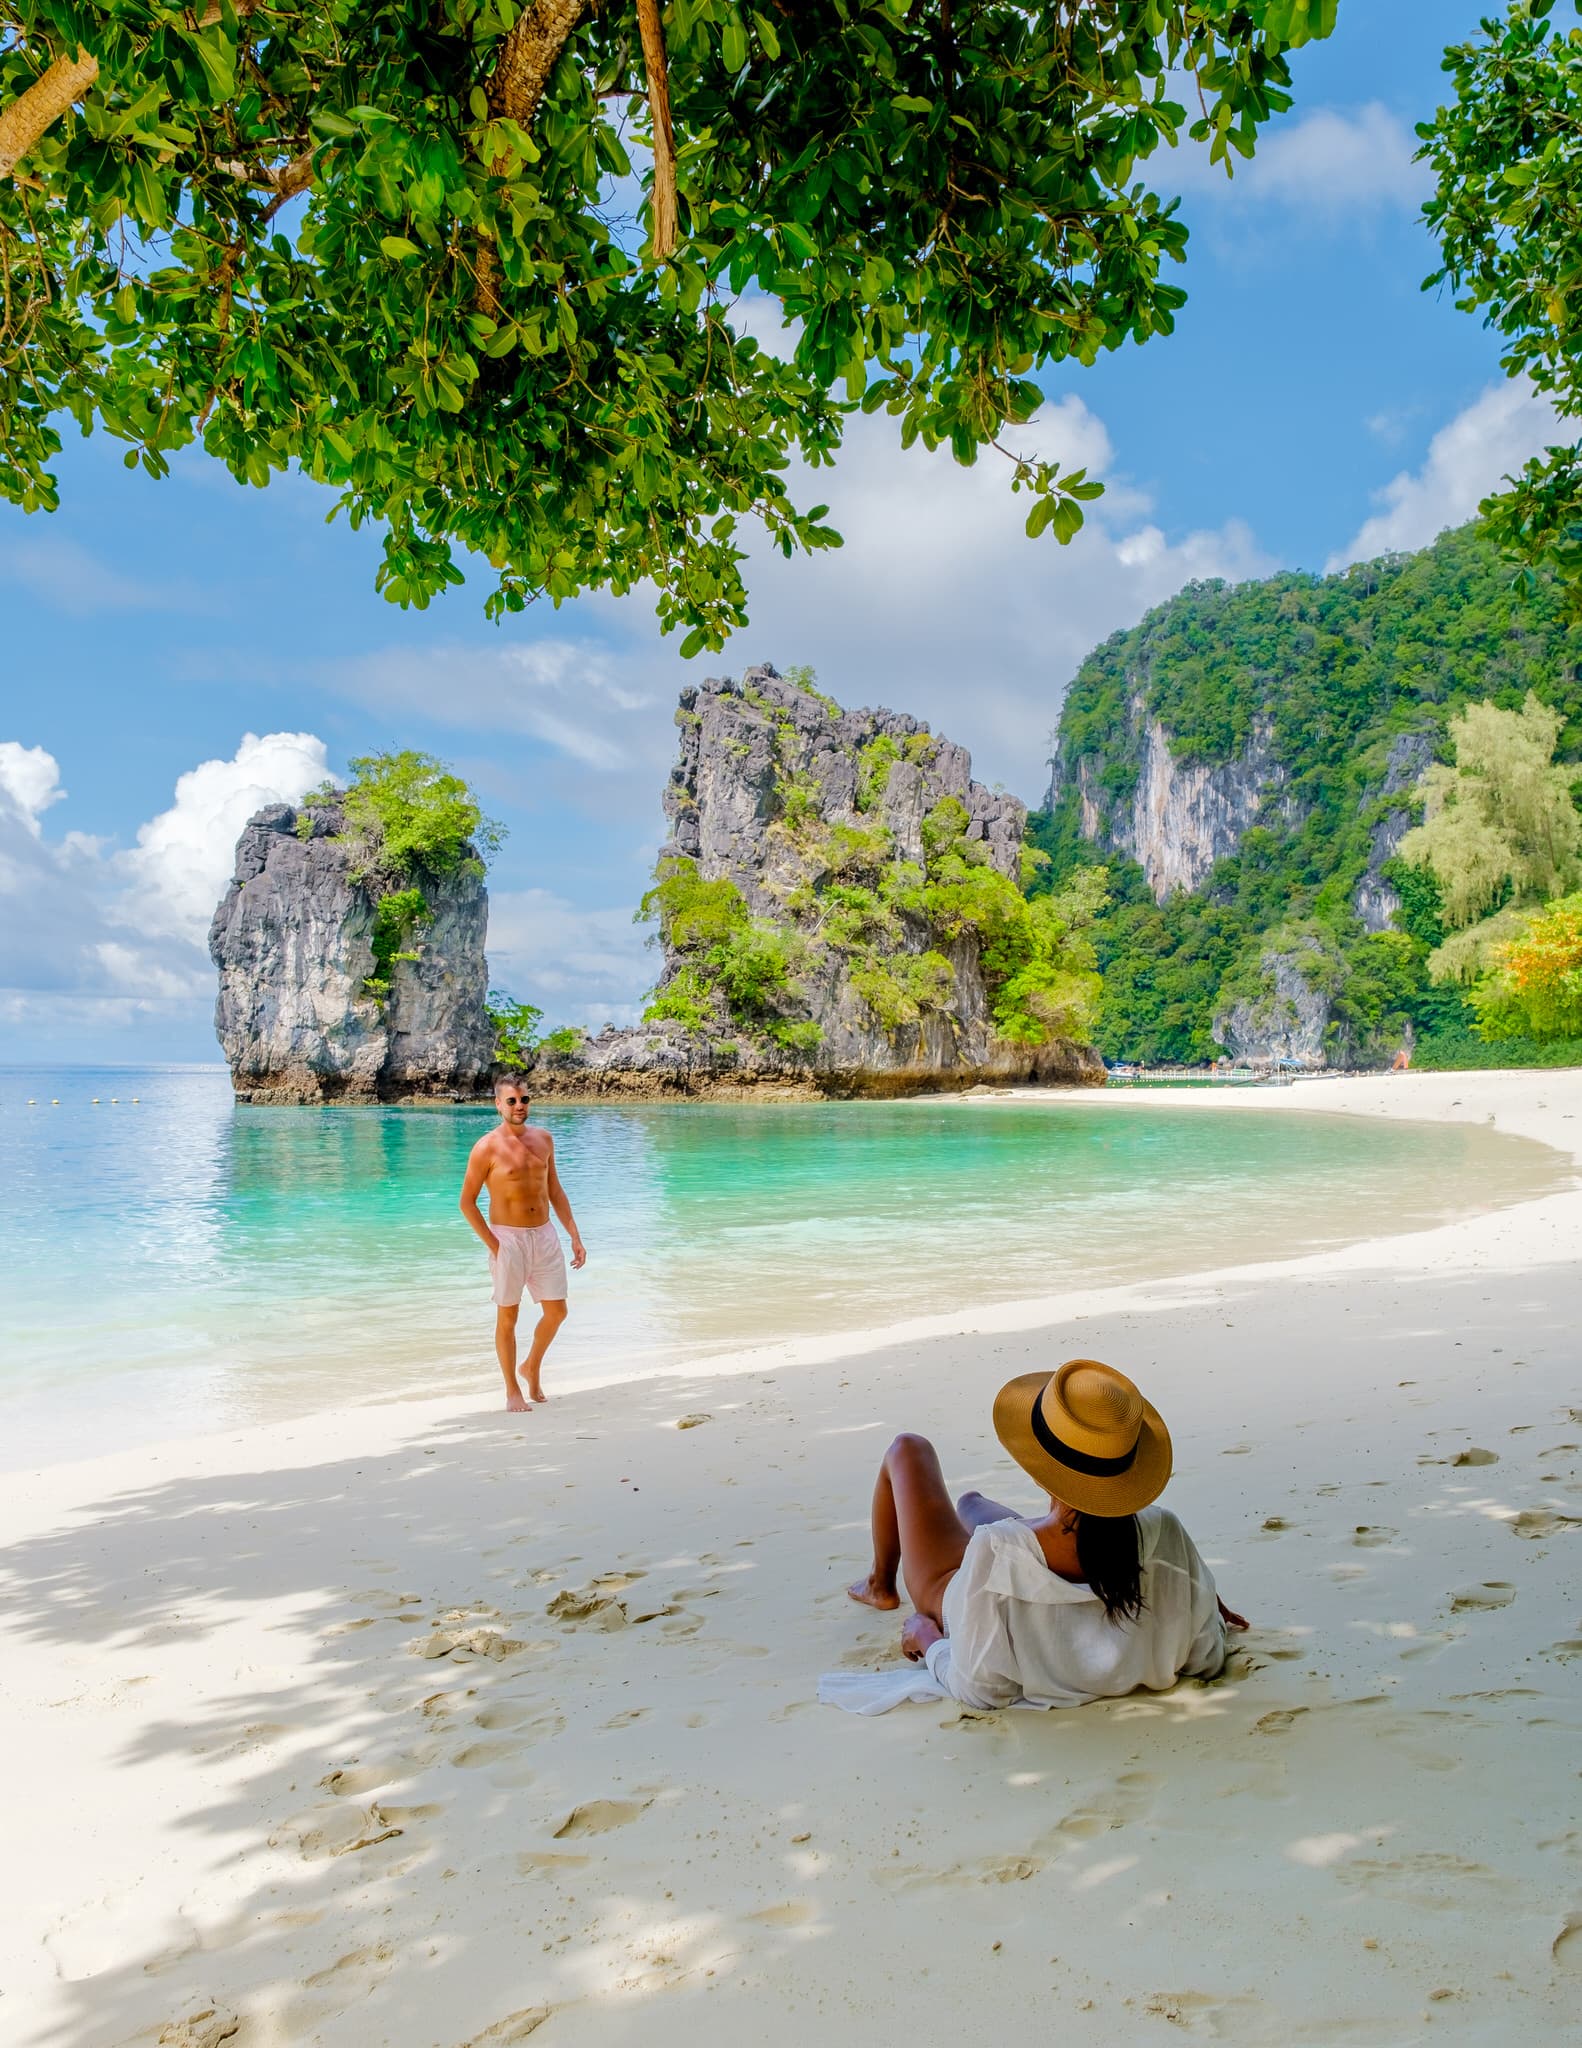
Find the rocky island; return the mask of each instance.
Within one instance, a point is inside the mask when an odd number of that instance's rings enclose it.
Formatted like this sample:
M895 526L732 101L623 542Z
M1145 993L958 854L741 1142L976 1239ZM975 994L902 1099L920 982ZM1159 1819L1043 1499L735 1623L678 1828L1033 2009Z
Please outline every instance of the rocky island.
M641 910L655 922L660 969L640 1026L589 1037L565 1029L524 1047L489 1012L482 840L489 831L464 785L426 757L400 754L357 763L353 786L258 812L240 836L233 879L213 921L209 946L221 978L215 1024L241 1100L280 1103L469 1099L486 1091L497 1069L525 1070L535 1093L559 1098L888 1094L1026 1080L1100 1084L1104 1066L1086 1043L1099 987L1087 934L1099 897L1088 885L1031 899L1023 887L1043 858L1024 845L1025 806L973 780L968 752L900 712L842 709L803 676L765 666L682 690L679 755L662 798L670 832Z
M485 942L487 902L482 863L468 840L434 867L398 856L381 866L340 798L324 793L295 807L277 803L253 815L239 838L233 877L212 921L208 947L220 975L215 1025L240 1101L297 1104L470 1098L489 1085L495 1035L486 1010Z
M886 710L843 710L802 675L763 666L683 690L677 715L681 748L663 797L670 833L643 908L656 920L664 964L641 1027L605 1032L567 1053L539 1057L529 1074L537 1093L570 1096L739 1093L888 1094L1027 1080L1101 1084L1104 1068L1085 1040L1098 984L1084 935L1091 902L1026 896L1025 806L973 780L968 752L909 716Z

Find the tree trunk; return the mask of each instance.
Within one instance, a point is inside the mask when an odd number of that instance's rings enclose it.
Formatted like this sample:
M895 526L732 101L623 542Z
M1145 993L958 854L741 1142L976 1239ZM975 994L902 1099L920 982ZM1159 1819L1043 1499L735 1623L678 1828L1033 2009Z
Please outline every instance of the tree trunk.
M486 90L491 116L530 126L557 59L587 6L587 0L534 0L504 39ZM499 318L500 266L493 242L483 238L477 246L477 309L492 319ZM504 169L504 160L498 160L489 167L498 174Z
M669 95L666 52L659 0L637 0L637 10L647 82L653 137L654 169L652 196L652 243L655 262L667 261L675 252L679 237L676 162Z
M0 113L0 177L9 177L36 142L67 109L85 95L99 76L98 60L79 47L76 59L60 57L24 92Z

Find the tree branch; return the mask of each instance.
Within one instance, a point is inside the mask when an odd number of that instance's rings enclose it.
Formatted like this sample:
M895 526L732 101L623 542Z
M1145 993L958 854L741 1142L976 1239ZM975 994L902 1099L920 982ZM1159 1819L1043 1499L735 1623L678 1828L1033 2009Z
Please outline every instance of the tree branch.
M533 0L503 40L486 92L491 118L510 120L523 127L531 124L558 57L586 8L589 0ZM476 307L489 318L499 318L500 265L493 241L480 237L476 268ZM510 159L501 158L490 164L491 172L501 175Z
M0 177L10 177L18 164L56 120L89 91L99 75L98 61L80 47L75 58L59 58L25 91L0 113Z
M654 172L652 198L652 243L655 262L667 261L675 252L679 237L675 149L668 87L667 60L659 0L636 0L653 135Z
M558 57L586 7L588 0L534 0L504 39L486 91L492 116L530 125Z

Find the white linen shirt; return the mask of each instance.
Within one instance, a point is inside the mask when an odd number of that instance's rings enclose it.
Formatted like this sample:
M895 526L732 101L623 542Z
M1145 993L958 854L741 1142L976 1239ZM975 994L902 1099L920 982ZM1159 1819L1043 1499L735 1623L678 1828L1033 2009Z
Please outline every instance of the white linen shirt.
M1030 1526L1021 1520L1005 1520L978 1527L943 1597L944 1639L930 1647L925 1661L933 1680L965 1705L988 1710L1024 1701L1039 1707L1077 1705L1142 1689L1166 1690L1182 1676L1214 1676L1225 1665L1226 1643L1213 1577L1178 1518L1157 1504L1137 1514L1144 1608L1137 1618L1111 1621L1090 1586L1065 1580L1052 1571Z

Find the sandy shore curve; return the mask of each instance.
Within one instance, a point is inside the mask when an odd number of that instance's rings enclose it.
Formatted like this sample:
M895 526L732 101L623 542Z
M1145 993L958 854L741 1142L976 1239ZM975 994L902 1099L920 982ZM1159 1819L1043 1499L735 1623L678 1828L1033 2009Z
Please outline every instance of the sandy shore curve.
M1564 2041L1582 2004L1582 1370L1582 1183L1537 1201L1319 1255L969 1311L955 1330L906 1325L581 1394L524 1419L471 1400L388 1402L9 1477L0 1504L0 1792L11 1850L0 1870L0 2020L16 2048L256 2048L694 2043L701 2029L760 2048L1053 2029L1079 2048L1197 2038L1254 2044ZM891 1661L898 1619L855 1610L841 1589L862 1565L872 1467L896 1428L932 1434L954 1483L1022 1497L988 1429L987 1397L1004 1377L1081 1350L1136 1375L1172 1423L1178 1468L1168 1496L1253 1627L1226 1680L1064 1713L981 1716L935 1705L860 1722L813 1703L818 1673ZM1556 1148L1582 1170L1582 1071L1327 1079L1269 1091L1061 1093L1093 1115L1309 1112L1483 1122Z

